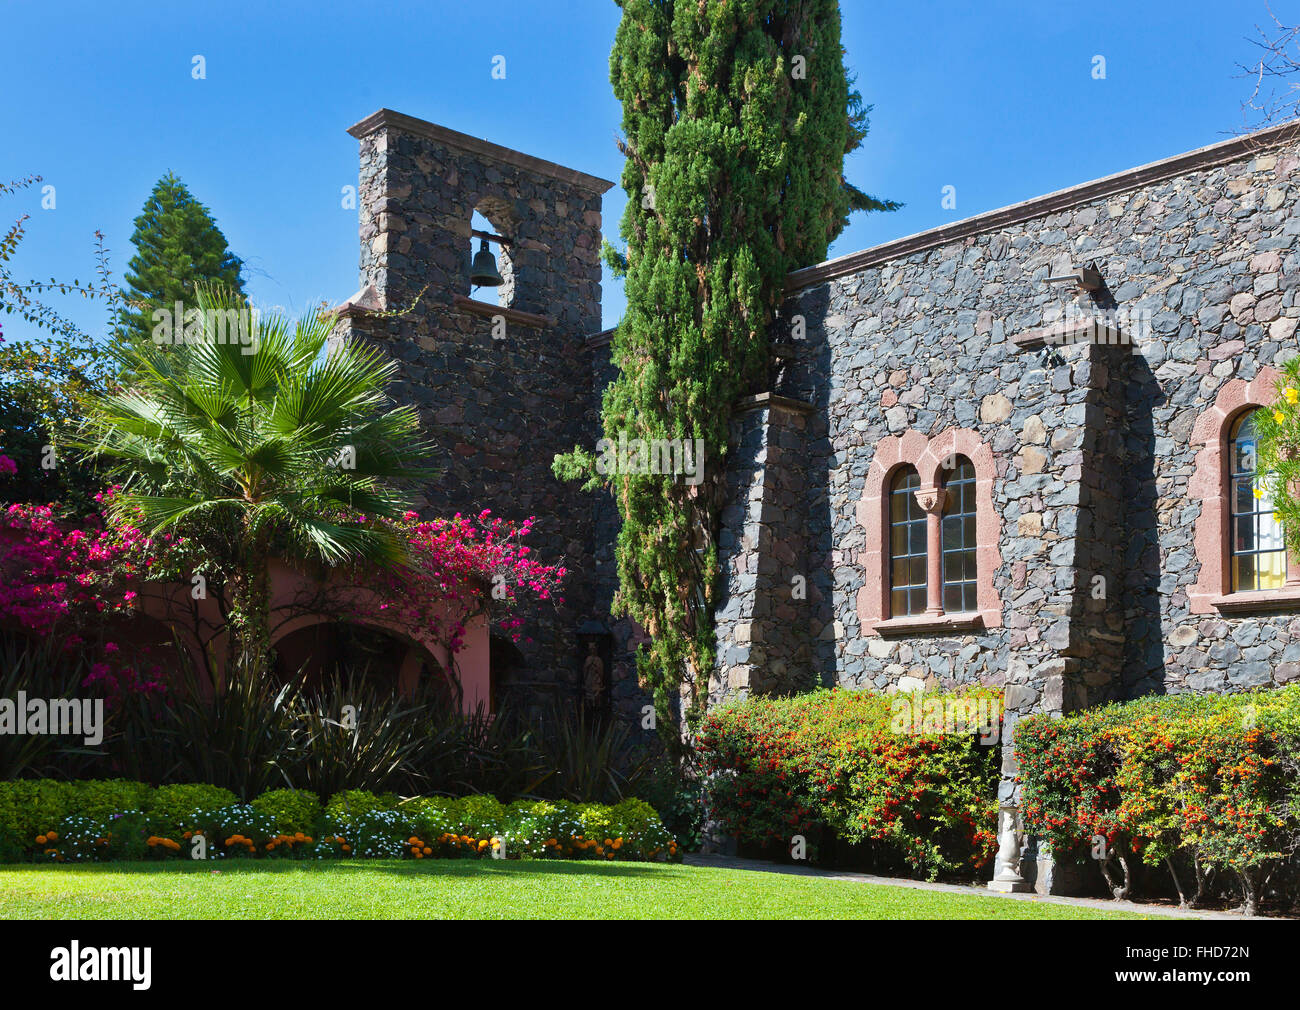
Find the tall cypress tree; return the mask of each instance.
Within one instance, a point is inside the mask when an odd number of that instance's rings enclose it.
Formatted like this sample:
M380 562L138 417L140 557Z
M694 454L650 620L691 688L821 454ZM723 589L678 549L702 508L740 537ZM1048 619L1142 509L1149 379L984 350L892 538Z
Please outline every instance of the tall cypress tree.
M135 218L132 239L137 251L123 277L129 287L122 293L128 304L119 313L119 336L135 345L150 340L154 326L152 315L155 308L173 309L178 300L188 309L196 305L196 282L220 285L243 296L242 261L229 250L226 240L206 206L195 199L183 182L170 171L155 186L139 217Z
M627 311L614 333L611 354L620 372L603 397L603 426L608 439L703 439L705 480L695 488L678 476L618 472L609 481L623 518L616 551L620 582L614 609L639 621L653 639L637 656L641 682L652 689L662 725L668 726L685 683L688 725L703 714L714 653L718 523L725 500L725 460L733 402L765 383L769 365L767 331L778 310L788 271L820 261L852 210L892 210L898 205L862 194L843 179L843 160L866 136L867 111L844 69L837 0L619 0L623 12L611 58L612 84L623 109L623 187L630 198L620 226L627 257L613 264L625 277ZM595 457L579 450L555 462L557 476L590 473Z

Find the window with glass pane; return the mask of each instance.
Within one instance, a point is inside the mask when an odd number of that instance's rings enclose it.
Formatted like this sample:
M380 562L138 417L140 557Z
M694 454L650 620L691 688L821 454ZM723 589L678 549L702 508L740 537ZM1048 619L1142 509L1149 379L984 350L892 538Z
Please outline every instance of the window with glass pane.
M914 494L920 487L920 477L914 468L906 467L895 476L890 490L890 570L891 578L890 615L896 617L922 613L926 610L927 584L927 546L926 515L917 502Z
M1275 515L1271 497L1262 485L1256 464L1256 435L1254 413L1248 413L1236 422L1232 431L1230 442L1230 487L1232 578L1232 591L1256 591L1282 588L1286 579L1286 553L1281 526Z
M964 457L956 456L956 466L945 474L944 486L946 491L942 521L942 563L943 607L946 614L977 610L975 470L970 461Z

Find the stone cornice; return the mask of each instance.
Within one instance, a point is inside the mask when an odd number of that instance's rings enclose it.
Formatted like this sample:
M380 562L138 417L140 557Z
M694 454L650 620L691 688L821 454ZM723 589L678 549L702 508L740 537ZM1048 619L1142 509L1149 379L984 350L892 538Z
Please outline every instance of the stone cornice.
M1104 319L1085 316L1074 316L1054 321L1046 326L1011 335L1011 343L1019 349L1028 350L1085 343L1094 343L1099 345L1130 347L1129 337L1119 327Z
M426 137L453 148L473 153L562 181L597 194L602 194L614 186L612 182L469 135L465 134L385 108L381 108L352 126L346 131L358 140L383 128L393 129Z
M457 293L453 298L453 304L456 309L487 318L501 317L510 322L537 328L554 328L555 320L549 317L476 300Z
M785 409L796 413L809 414L814 410L813 404L769 392L765 392L740 398L734 403L733 408L736 412L744 412L749 410L769 408Z
M792 272L787 276L786 291L792 293L918 252L1071 208L1116 194L1189 173L1248 158L1265 150L1300 140L1300 123L1292 121L1161 160L888 242Z

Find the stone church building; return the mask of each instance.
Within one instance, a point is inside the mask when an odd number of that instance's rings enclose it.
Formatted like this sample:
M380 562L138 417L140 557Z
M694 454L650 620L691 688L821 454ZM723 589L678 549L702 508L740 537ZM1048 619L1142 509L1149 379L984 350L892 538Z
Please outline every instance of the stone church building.
M1267 497L1256 498L1251 412L1275 400L1276 369L1298 351L1300 128L1285 125L1233 139L795 271L775 333L772 388L740 403L728 473L732 491L719 542L724 572L713 697L826 685L882 691L983 683L1005 688L1004 800L1015 800L1010 741L1017 718L1161 692L1222 692L1276 686L1300 677L1300 564L1287 556ZM637 630L610 618L617 515L609 498L559 483L549 469L555 453L596 445L601 391L610 379L609 332L600 332L601 196L613 183L384 109L349 130L360 142L361 290L339 309L341 330L378 343L403 364L397 397L418 404L445 471L424 500L428 514L492 510L516 519L537 516L534 550L572 570L563 605L537 615L529 643L493 639L493 693L577 699L584 657L593 643L608 674L607 703L629 718L642 707L631 658ZM471 258L486 239L503 278L496 300L470 289ZM1057 888L1048 860L1035 867L1031 849L1021 868L1043 890ZM471 236L475 210L493 231Z

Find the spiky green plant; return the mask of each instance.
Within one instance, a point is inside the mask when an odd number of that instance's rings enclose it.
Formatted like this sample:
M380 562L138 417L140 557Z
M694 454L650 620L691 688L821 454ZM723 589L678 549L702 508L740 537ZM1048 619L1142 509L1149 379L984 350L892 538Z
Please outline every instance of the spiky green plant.
M397 366L375 348L345 340L330 341L333 317L314 311L293 323L282 315L254 313L240 296L219 288L199 288L197 312L172 322L176 339L144 346L120 351L131 382L126 389L89 400L84 450L107 463L124 487L110 505L115 518L136 525L147 534L183 534L203 550L208 586L218 593L232 633L231 654L264 669L270 638L269 564L273 557L338 565L361 563L395 565L404 563L405 545L374 518L399 516L410 507L399 487L434 475L424 464L431 447L420 439L416 409L394 404L384 391Z

